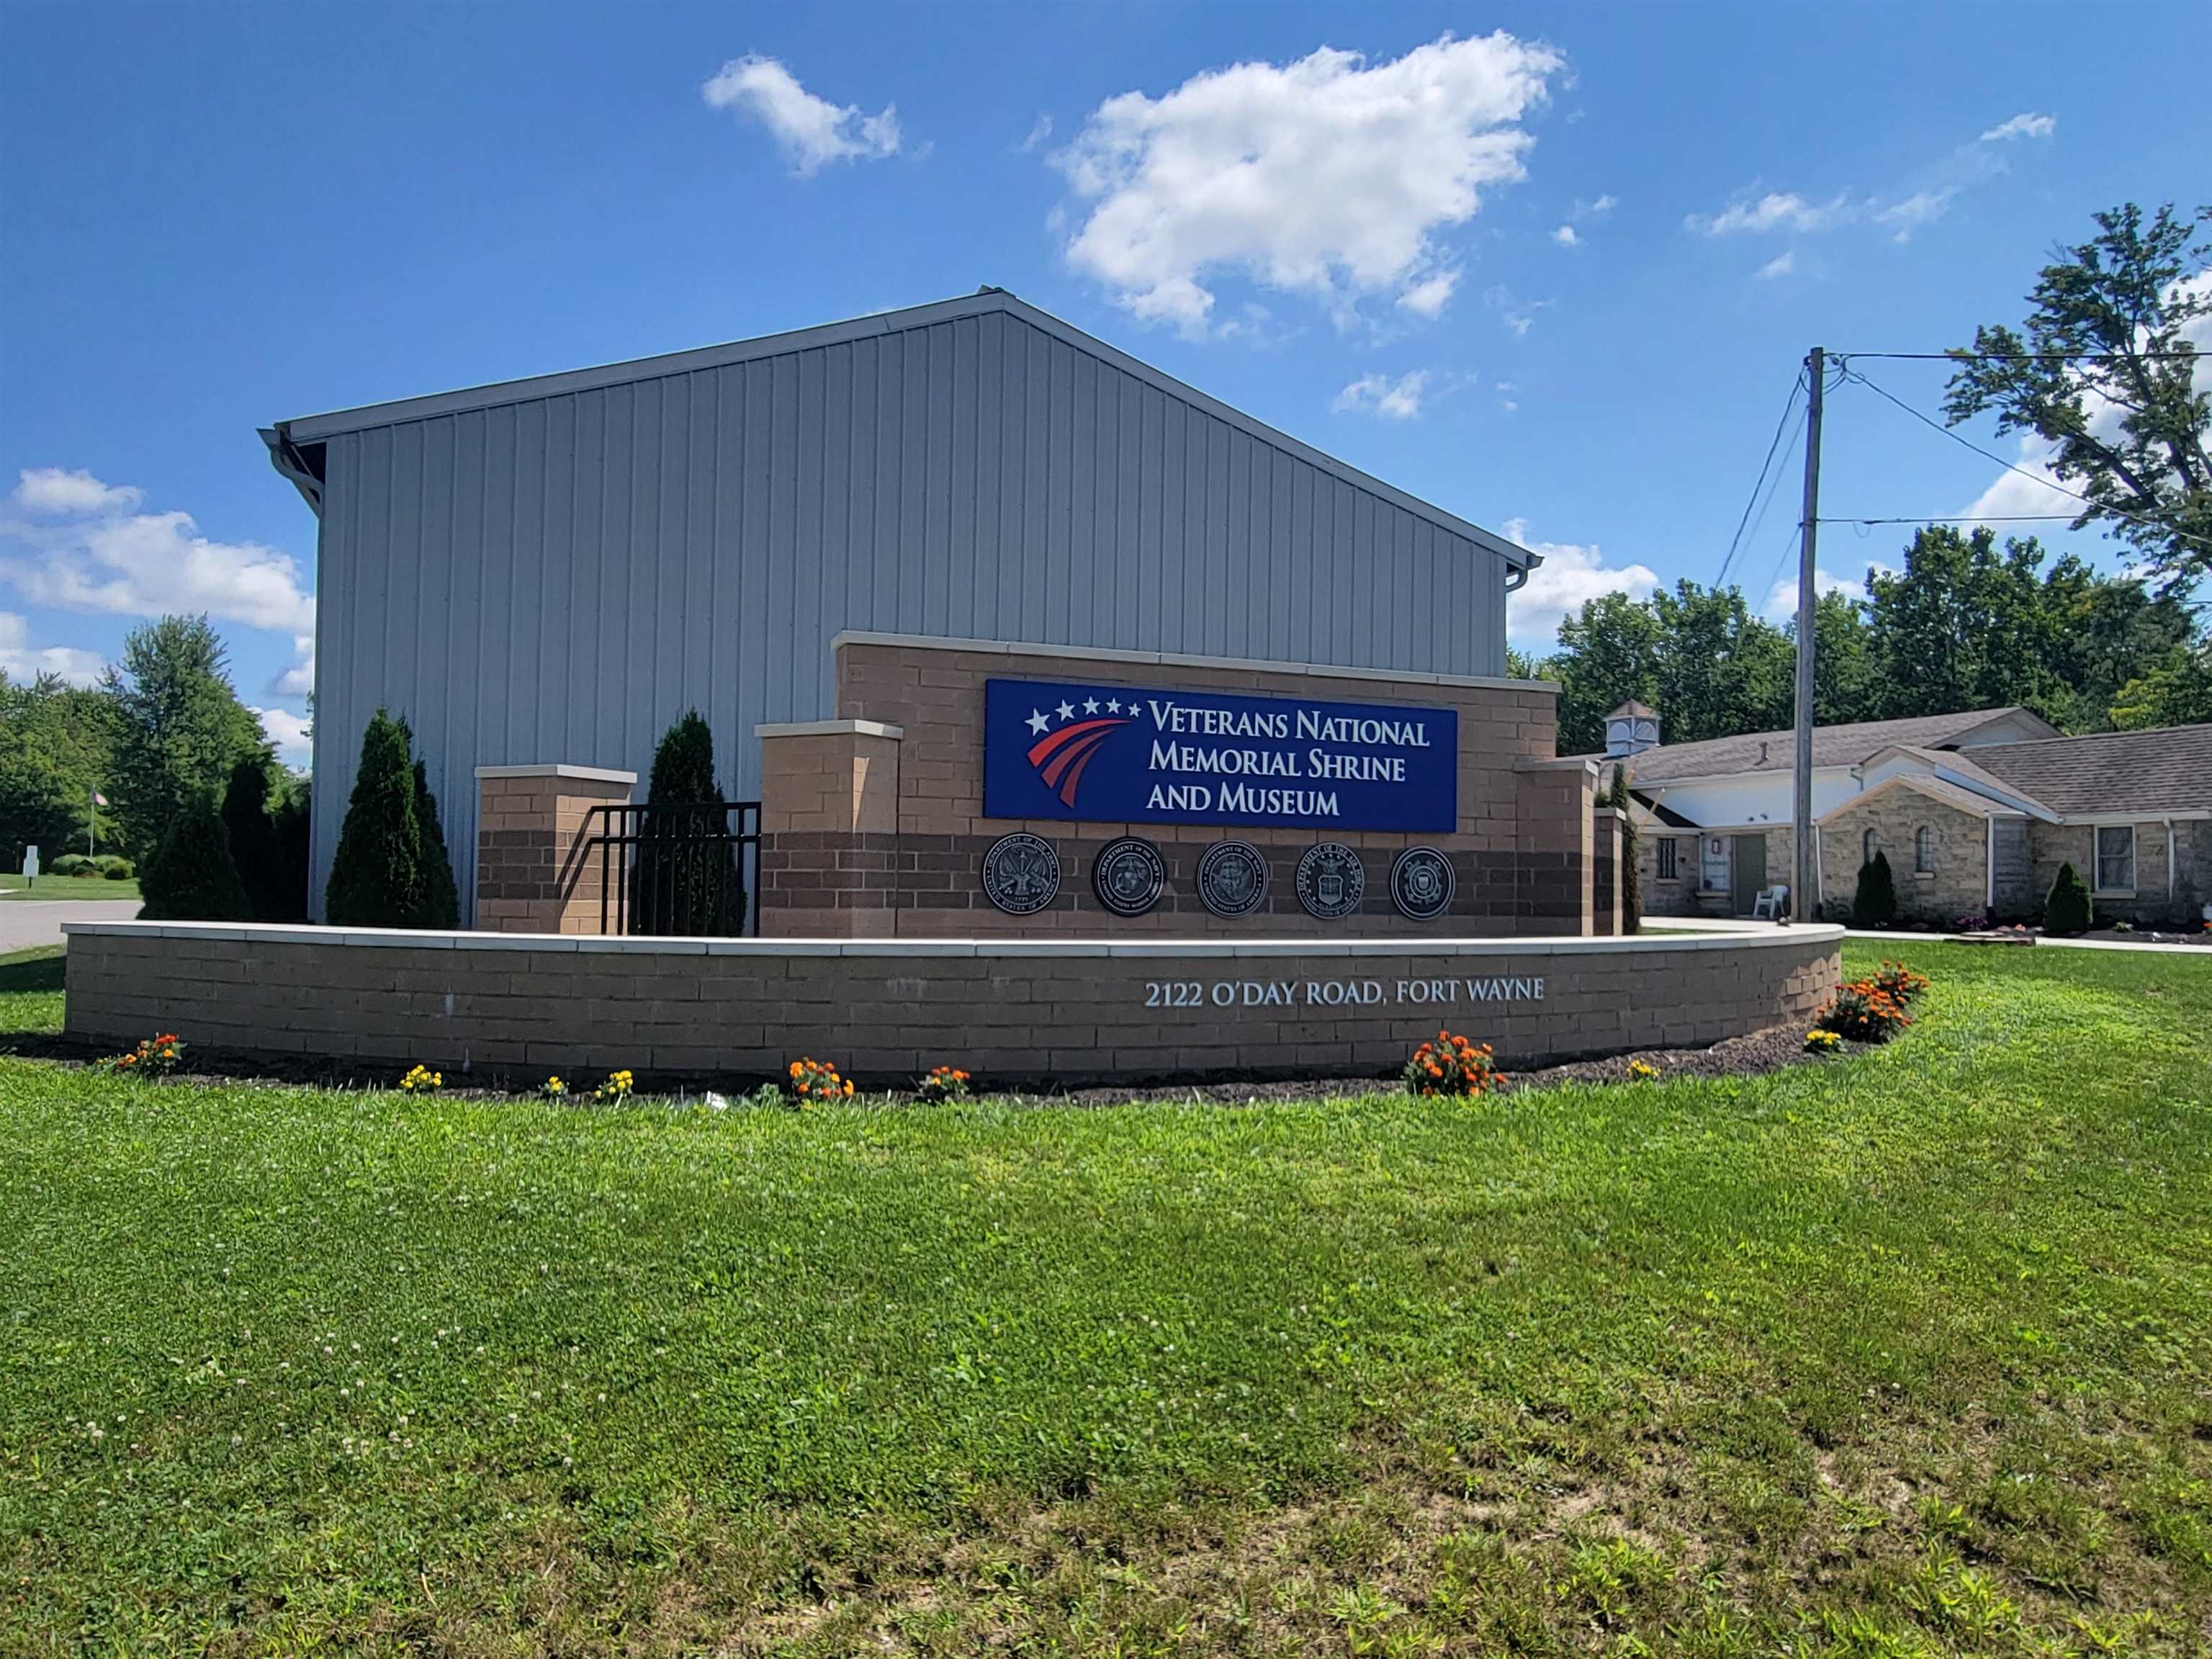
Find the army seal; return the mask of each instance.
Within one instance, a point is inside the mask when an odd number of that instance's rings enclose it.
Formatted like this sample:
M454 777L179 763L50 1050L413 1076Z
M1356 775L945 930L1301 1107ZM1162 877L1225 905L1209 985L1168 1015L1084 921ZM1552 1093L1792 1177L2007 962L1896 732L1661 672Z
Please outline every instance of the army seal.
M1002 836L987 851L982 860L981 878L985 895L996 908L1011 915L1026 915L1044 908L1058 894L1060 884L1060 860L1049 843L1034 834L1018 832Z

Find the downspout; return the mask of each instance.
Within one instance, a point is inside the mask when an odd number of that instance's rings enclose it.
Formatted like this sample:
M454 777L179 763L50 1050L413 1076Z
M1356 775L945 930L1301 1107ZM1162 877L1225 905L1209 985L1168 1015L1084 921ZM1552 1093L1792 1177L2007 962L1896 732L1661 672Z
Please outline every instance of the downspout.
M2167 858L2167 897L2169 908L2175 902L2178 892L2176 855L2173 819L2169 816L2163 820Z
M1993 815L1985 817L1985 921L1994 921L1995 909L1996 819Z

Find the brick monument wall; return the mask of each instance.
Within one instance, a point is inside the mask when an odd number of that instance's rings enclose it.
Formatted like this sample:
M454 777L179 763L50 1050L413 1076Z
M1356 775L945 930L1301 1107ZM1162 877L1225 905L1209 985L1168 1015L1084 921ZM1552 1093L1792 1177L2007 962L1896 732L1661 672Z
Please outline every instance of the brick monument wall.
M1595 765L1556 758L1556 688L1547 683L1236 663L1158 655L848 633L835 641L839 720L764 729L760 931L781 937L1311 936L1581 935L1594 932ZM983 815L984 683L994 678L1068 681L1122 692L1173 690L1453 708L1459 720L1458 823L1451 832L1426 835L1236 826L1189 826L992 818ZM999 837L1022 830L1045 838L1061 860L1060 892L1045 909L1023 917L1001 913L984 894L980 875L983 855ZM1127 919L1104 909L1091 889L1091 865L1101 847L1127 834L1158 845L1167 866L1165 892L1151 912ZM1268 862L1267 897L1255 914L1227 920L1207 911L1195 892L1196 864L1210 846L1232 836L1258 847ZM1296 865L1318 841L1340 841L1362 856L1366 896L1356 914L1332 921L1307 914L1295 891ZM1400 915L1388 893L1392 860L1412 845L1432 845L1450 859L1457 886L1449 912L1425 923ZM867 776L852 784L864 744L873 744Z
M1494 1044L1507 1066L1641 1048L1699 1045L1809 1017L1837 983L1840 928L1808 926L1737 935L1589 939L970 942L706 940L414 933L204 923L97 922L67 925L67 1035L114 1048L163 1029L210 1052L356 1059L397 1073L417 1060L458 1077L519 1082L627 1067L650 1076L734 1084L775 1076L802 1053L834 1059L862 1082L905 1085L936 1062L962 1064L987 1085L1237 1076L1365 1077L1395 1073L1413 1044L1443 1025Z

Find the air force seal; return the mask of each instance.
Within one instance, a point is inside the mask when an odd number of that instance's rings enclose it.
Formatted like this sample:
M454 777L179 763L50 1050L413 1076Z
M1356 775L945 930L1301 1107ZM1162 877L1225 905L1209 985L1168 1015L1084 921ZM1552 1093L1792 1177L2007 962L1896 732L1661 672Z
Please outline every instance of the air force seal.
M1364 870L1357 852L1340 842L1322 842L1308 849L1300 858L1296 872L1296 888L1300 902L1309 913L1320 919L1340 919L1358 910L1364 894Z
M1027 915L1044 908L1058 895L1060 884L1060 859L1049 843L1032 833L1018 832L999 838L983 855L981 875L984 893L994 906L1011 915Z
M1196 874L1199 896L1209 912L1225 918L1241 917L1257 909L1265 898L1267 876L1266 859L1255 847L1239 840L1226 840L1216 843L1201 857Z
M1117 839L1103 848L1093 861L1092 885L1101 906L1119 916L1136 917L1154 908L1164 892L1166 870L1163 854L1152 842L1132 836Z

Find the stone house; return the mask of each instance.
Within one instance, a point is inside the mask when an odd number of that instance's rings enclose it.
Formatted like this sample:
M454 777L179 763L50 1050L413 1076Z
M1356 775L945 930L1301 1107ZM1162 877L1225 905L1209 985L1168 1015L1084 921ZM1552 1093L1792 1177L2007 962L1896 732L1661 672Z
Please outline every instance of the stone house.
M2100 919L2197 927L2212 902L2212 724L2065 738L2029 710L2017 707L1820 727L1814 732L1814 822L1818 884L1814 908L1825 917L1849 915L1861 866L1879 850L1893 868L1901 919L1949 925L1965 917L2035 921L2061 866L2069 862L2090 885ZM1790 882L1795 863L1792 809L1794 734L1784 731L1680 744L1656 744L1658 716L1634 703L1609 719L1607 757L1628 766L1639 836L1643 910L1647 916L1748 915L1759 891Z

